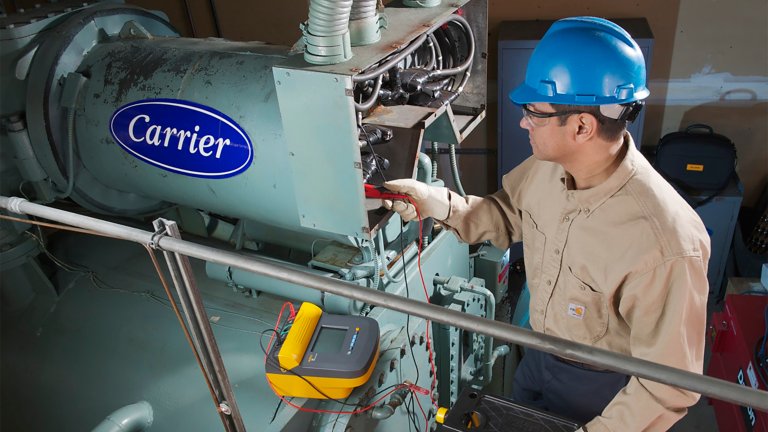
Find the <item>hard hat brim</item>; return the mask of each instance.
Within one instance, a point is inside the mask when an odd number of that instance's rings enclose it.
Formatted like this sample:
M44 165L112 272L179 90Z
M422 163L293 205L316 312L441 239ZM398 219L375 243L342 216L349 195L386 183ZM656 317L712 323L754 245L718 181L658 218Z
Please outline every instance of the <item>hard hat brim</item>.
M615 97L602 97L591 95L571 95L567 94L543 95L524 82L508 94L509 99L516 105L523 105L533 103L541 103L560 104L575 105L594 106L616 104L624 104L644 99L648 97L651 91L644 87L634 91L631 97L622 100Z

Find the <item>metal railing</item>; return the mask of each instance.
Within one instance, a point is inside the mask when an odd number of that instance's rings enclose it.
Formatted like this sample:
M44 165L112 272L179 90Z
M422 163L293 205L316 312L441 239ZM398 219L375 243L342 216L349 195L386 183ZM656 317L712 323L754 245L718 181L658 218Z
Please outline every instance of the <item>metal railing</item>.
M0 207L19 214L27 214L102 233L117 238L151 246L157 249L230 266L283 281L334 294L489 336L618 372L689 390L706 396L768 412L768 392L754 389L730 382L624 355L525 329L504 323L470 315L435 305L376 290L362 289L358 285L286 267L254 257L249 257L183 240L138 229L32 203L20 198L0 196Z

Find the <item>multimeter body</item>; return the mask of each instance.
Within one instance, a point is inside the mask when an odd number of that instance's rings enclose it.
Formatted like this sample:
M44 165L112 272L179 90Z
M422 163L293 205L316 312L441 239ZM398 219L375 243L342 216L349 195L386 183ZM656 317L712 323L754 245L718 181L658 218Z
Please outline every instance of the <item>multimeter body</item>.
M267 378L276 392L281 396L323 399L329 398L338 399L346 398L357 387L368 381L376 364L379 353L379 327L377 321L368 317L326 314L318 307L310 303L303 303L285 339L271 347L265 367Z

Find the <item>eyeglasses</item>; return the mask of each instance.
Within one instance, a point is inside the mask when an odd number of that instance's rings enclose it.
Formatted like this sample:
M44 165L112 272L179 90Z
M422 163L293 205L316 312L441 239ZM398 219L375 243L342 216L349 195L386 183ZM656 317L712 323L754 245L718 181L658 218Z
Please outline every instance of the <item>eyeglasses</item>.
M549 118L555 117L559 117L576 114L582 113L584 111L572 110L561 111L549 113L544 113L532 110L528 104L520 106L523 112L523 116L531 125L535 127L539 127L543 126L547 124Z

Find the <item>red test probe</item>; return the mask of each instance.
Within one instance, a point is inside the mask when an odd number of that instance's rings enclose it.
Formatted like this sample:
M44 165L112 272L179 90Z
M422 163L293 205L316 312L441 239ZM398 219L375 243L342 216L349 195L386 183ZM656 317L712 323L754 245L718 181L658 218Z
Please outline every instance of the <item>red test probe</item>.
M378 187L372 184L364 183L365 194L366 198L378 199L399 200L403 200L410 201L410 197L405 194L400 194L392 192L387 189L383 187Z

